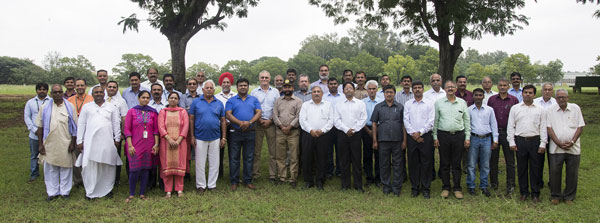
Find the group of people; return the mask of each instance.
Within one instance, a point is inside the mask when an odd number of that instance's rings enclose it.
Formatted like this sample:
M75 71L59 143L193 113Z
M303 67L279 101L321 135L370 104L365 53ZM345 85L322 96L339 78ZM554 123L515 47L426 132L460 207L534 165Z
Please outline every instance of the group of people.
M410 180L412 197L430 198L430 186L437 174L443 182L441 197L463 199L461 176L465 173L468 194L477 195L476 187L486 196L491 196L490 189L498 190L499 154L502 149L506 163L506 195L510 196L515 190L515 165L518 178L520 199L538 202L543 181L544 153L548 154L549 182L552 203L572 203L576 195L580 150L580 138L584 124L580 108L568 101L568 91L561 89L554 91L552 83L542 85L542 97L535 98L537 88L532 85L521 86L521 75L517 72L511 73L510 80L502 79L497 82L497 92L492 91L493 82L489 77L483 78L480 89L467 90L467 77L459 76L442 84L441 75L430 75L431 90L426 91L424 82L413 81L411 76L402 76L399 91L391 84L390 76L384 75L377 80L368 80L365 73L345 70L341 81L329 76L329 66L320 65L318 80L311 83L308 76L289 68L285 79L279 74L274 79L274 88L270 85L271 75L267 70L259 73L259 86L249 92L250 81L242 77L235 81L231 73L225 72L217 79L222 91L215 95L216 84L201 72L186 81L186 94L174 90L175 76L166 73L160 81L156 69L147 70L148 80L141 83L141 74L134 72L129 75L129 87L119 93L117 82L109 81L106 70L97 71L98 84L86 93L86 80L69 78L64 81L65 93L61 85L53 84L48 98L48 84L36 84L37 96L26 103L25 121L30 132L31 166L30 182L38 176L38 156L44 166L44 175L49 201L59 196L68 197L73 184L84 184L87 199L111 196L113 187L120 183L121 147L123 140L130 193L125 202L134 200L138 181L140 186L139 197L144 200L146 190L159 184L169 198L173 189L182 197L184 177L190 173L191 161L195 163L196 191L201 193L215 189L218 177L223 175L223 158L226 144L228 153L230 190L235 191L240 183L251 190L257 189L252 180L262 177L259 165L264 138L268 154L268 179L273 184L288 184L295 189L302 174L305 190L314 187L322 191L325 183L334 176L340 176L342 190L354 189L364 193L363 186L376 185L386 194L399 195L404 181ZM563 164L566 165L566 189L561 190ZM435 148L439 151L439 173L435 171ZM240 167L243 161L243 172L240 180ZM234 82L238 93L231 90ZM479 169L479 185L476 174Z

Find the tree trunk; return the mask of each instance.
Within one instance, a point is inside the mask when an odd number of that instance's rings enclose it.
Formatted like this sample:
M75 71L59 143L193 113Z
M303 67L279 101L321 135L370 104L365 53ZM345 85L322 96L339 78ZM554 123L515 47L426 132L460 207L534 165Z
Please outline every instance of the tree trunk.
M182 38L177 35L173 35L175 36L168 37L170 43L172 64L172 73L175 78L175 89L181 92L185 92L186 88L186 84L185 83L186 79L185 74L186 76L186 70L185 59L186 49L188 40Z
M453 80L453 75L455 66L458 59L463 50L462 46L451 45L448 37L444 40L439 40L439 61L438 72L442 78L442 86L445 86L445 82L448 80Z

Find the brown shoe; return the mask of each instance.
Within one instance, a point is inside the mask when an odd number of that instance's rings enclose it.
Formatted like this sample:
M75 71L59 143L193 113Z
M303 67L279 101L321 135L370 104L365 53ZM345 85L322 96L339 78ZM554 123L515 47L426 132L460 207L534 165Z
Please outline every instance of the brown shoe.
M574 205L574 202L571 200L567 200L566 199L565 204L570 205Z
M559 204L559 200L557 199L552 199L551 202L553 205L558 205Z
M460 191L454 191L454 196L458 199L463 199L464 197L462 192Z
M534 197L532 199L534 204L535 203L539 203L542 201L538 198L540 197Z
M443 190L441 194L441 197L445 199L448 198L449 194L449 190Z
M251 190L256 190L257 188L255 185L251 184L246 184L246 187Z
M203 195L205 191L205 189L203 188L197 188L197 192L199 195Z
M526 195L521 195L519 199L521 200L519 201L524 201L528 198L527 197Z
M237 184L232 184L231 186L231 190L234 191L238 190L237 189Z

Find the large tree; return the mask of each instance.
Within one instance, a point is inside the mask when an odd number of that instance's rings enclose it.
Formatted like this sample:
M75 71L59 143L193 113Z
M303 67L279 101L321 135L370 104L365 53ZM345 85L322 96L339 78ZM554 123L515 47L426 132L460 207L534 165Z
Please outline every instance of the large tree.
M369 26L376 26L383 30L388 29L390 20L394 28L401 28L401 33L411 38L408 42L424 42L432 40L438 43L439 55L438 73L446 80L452 79L455 65L462 51L462 40L466 38L479 39L484 34L489 33L495 35L501 35L512 34L523 27L519 24L528 24L528 18L523 15L516 14L515 10L524 7L525 0L508 0L492 1L470 0L375 0L350 1L328 0L309 0L310 4L322 7L328 17L333 17L336 24L347 22L351 15L357 15L357 24Z
M18 58L4 56L0 56L0 84L35 84L38 82L43 82L46 78L46 71L39 66L34 64L32 60L26 58L22 59Z
M146 19L152 27L159 29L162 34L166 36L170 43L172 64L172 73L175 75L177 84L179 90L185 90L185 75L186 71L185 60L185 56L187 44L190 39L201 30L214 28L222 30L228 25L221 21L226 18L230 18L235 16L241 18L247 17L249 7L256 6L260 0L180 0L176 1L172 0L132 0L133 2L138 3L139 7L149 12L149 17ZM135 13L120 21L118 25L123 24L123 33L128 29L137 31L139 22L140 22Z
M145 81L147 78L146 73L149 68L154 68L158 69L159 74L167 73L170 67L162 66L155 62L151 56L139 53L135 54L130 53L122 54L121 60L112 70L113 75L115 80L121 85L125 86L129 84L129 77L128 75L132 72L137 72L142 74L142 81Z

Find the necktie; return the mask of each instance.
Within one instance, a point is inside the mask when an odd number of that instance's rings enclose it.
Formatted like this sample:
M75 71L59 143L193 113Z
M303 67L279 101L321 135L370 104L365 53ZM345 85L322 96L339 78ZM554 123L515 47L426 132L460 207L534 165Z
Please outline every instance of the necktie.
M112 96L108 97L108 100L106 101L111 102Z

